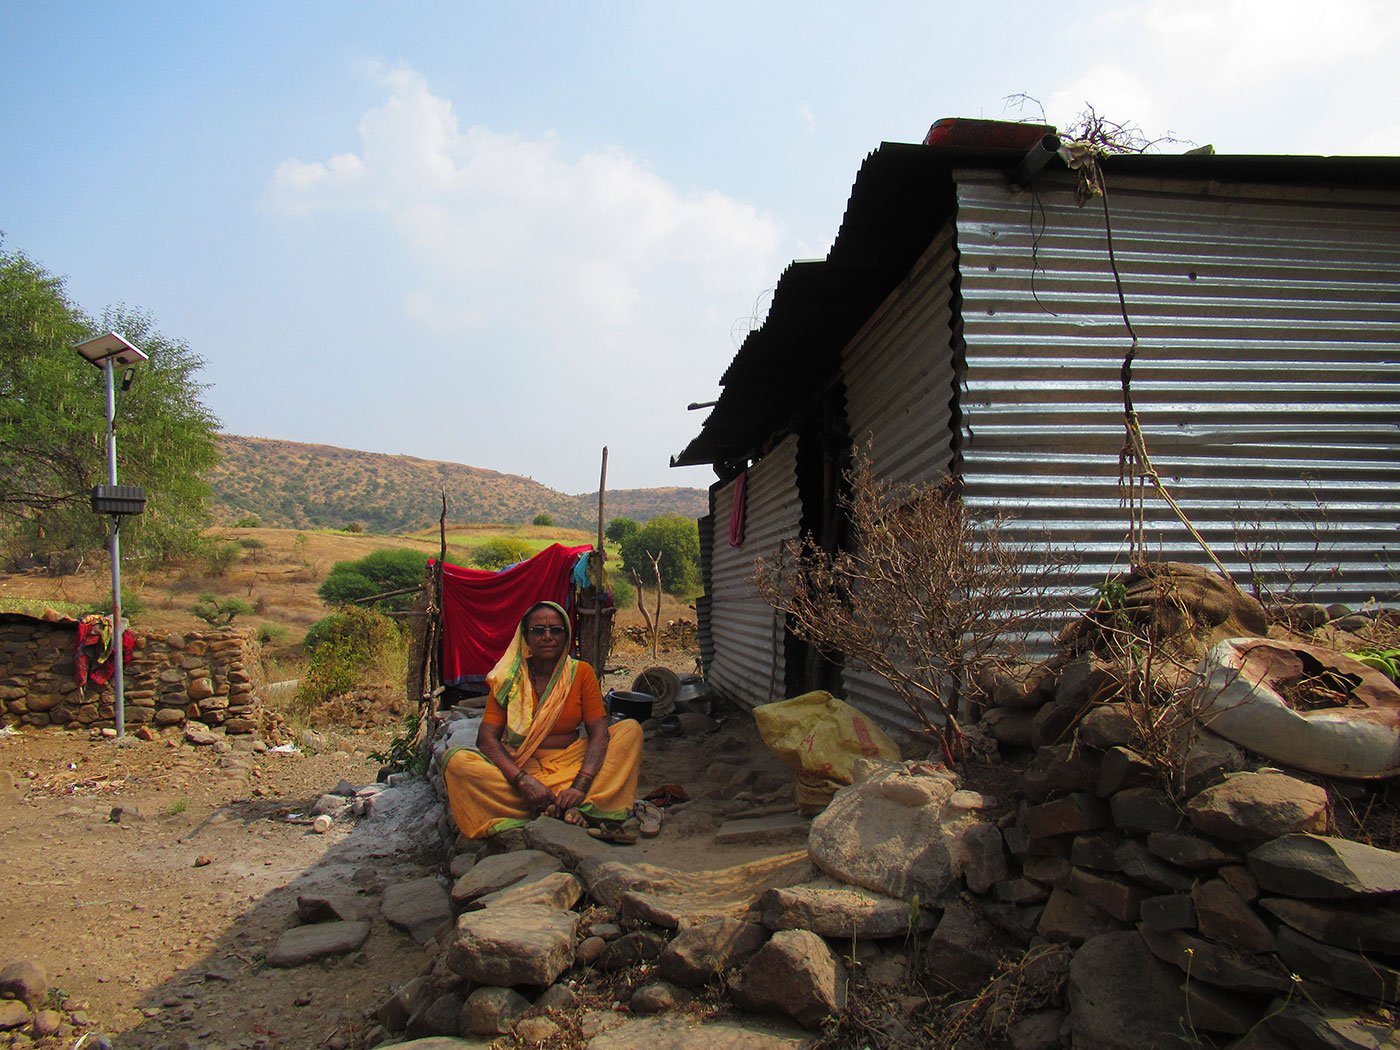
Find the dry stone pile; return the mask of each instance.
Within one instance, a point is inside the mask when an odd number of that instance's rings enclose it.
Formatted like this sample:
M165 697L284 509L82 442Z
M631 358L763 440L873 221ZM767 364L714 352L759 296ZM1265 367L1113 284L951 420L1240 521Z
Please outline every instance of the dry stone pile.
M1021 784L1025 799L1001 827L1012 866L977 907L983 918L1027 946L1066 945L1073 953L1057 1045L1105 1047L1226 1046L1239 1050L1399 1046L1392 1011L1400 984L1400 853L1338 836L1338 805L1396 809L1394 785L1329 780L1283 767L1216 736L1197 719L1174 718L1149 702L1125 703L1124 672L1098 648L1083 646L1020 681L996 682L985 726L1008 755L1030 755ZM1195 591L1202 603L1171 639L1178 653L1200 654L1220 641L1214 625L1265 627L1261 612L1219 581ZM1189 682L1173 671L1176 697L1190 705ZM1088 632L1081 622L1067 636L1082 641Z
M230 627L197 632L175 632L162 636L136 633L140 643L125 666L125 725L182 726L192 722L220 728L231 735L256 733L261 722L261 649L252 630ZM49 620L18 614L0 614L0 723L90 729L114 726L113 687L80 686L75 678L76 622L63 619Z
M109 1043L95 1031L84 1002L68 998L60 989L50 987L47 974L42 966L29 959L10 959L0 956L0 1046L54 1045L55 1039L68 1046L75 1039L93 1047L109 1047Z

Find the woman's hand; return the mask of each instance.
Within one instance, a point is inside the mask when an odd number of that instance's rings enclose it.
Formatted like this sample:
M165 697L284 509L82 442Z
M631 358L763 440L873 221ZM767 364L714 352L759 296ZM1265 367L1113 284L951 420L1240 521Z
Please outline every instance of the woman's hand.
M556 804L561 815L569 810L581 805L586 799L585 793L575 787L571 786L560 791L556 798Z
M531 775L526 774L516 783L516 788L528 804L537 812L542 812L549 807L558 804L555 797L548 787Z

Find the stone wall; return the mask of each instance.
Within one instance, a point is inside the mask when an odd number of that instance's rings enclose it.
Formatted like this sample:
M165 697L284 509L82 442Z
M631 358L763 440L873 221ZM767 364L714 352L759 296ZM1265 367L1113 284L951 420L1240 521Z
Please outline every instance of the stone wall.
M1348 1025L1371 1032L1366 1016L1400 996L1400 854L1340 836L1337 806L1386 805L1386 784L1328 780L1249 753L1196 724L1181 725L1171 777L1143 744L1144 712L1122 702L1119 670L1090 654L1065 661L1026 685L1005 682L983 725L1009 753L1033 752L1020 784L1026 798L1002 826L1012 870L991 888L981 910L999 926L1030 943L1063 943L1075 950L1067 988L1073 1046L1175 1045L1186 1018L1198 1045L1219 1045L1247 1035L1238 1047L1320 1046L1331 1026ZM1288 1032L1304 1034L1302 1042L1285 1041Z
M177 726L192 721L223 728L228 734L253 733L259 728L261 712L261 651L252 629L230 627L198 632L151 634L136 629L137 646L125 668L125 725ZM70 620L51 621L17 614L0 614L0 724L21 724L34 727L61 726L75 730L114 727L114 686L78 686L74 674L77 623Z

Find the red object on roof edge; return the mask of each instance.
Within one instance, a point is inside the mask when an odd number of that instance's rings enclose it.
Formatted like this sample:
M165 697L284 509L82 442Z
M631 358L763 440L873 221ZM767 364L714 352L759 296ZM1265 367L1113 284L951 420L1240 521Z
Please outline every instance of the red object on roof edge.
M1041 124L968 118L941 118L932 124L922 144L928 146L1030 149L1048 135L1057 134L1055 127Z

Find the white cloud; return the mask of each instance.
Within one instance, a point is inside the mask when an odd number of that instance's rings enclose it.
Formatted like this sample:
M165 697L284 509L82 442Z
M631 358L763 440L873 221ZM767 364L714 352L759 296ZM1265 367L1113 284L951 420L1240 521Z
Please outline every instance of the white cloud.
M804 125L810 130L816 130L817 122L813 111L805 104L799 106L798 114Z
M1376 110L1393 92L1385 59L1400 43L1400 7L1391 0L1331 0L1321 7L1312 0L1140 0L1102 9L1066 34L1077 46L1062 55L1065 83L1045 97L1047 119L1064 128L1090 103L1101 115L1134 123L1150 137L1171 134L1215 142L1223 151L1308 152L1365 152L1360 143ZM1307 124L1297 118L1304 110L1325 114Z
M682 191L621 148L597 148L571 158L555 138L528 139L477 125L462 127L451 102L434 94L423 77L409 68L374 71L387 96L359 120L360 149L322 161L287 160L276 169L266 196L271 208L300 220L300 236L315 239L319 223L385 223L409 260L409 273L385 274L386 296L407 327L394 358L402 365L431 361L439 387L482 392L467 411L438 419L419 405L381 406L377 413L403 413L402 426L419 437L419 453L525 474L574 492L588 488L600 445L611 444L618 485L698 483L695 477L667 476L663 465L696 431L702 419L683 410L689 400L709 398L730 354L729 327L782 266L777 222L753 207L711 191ZM479 437L470 453L459 452L464 423ZM365 389L361 395L371 404L380 391Z

